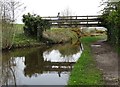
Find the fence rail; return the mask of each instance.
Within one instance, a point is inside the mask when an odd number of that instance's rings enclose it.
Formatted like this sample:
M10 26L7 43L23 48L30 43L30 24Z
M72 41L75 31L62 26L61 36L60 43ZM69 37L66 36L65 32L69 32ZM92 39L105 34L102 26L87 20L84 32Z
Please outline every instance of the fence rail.
M101 21L100 16L102 15L92 15L88 16L54 16L42 17L42 19L48 20L52 25L53 26L59 26L57 27L64 26L75 26L73 25L78 26L85 26L89 27L94 26L101 26Z

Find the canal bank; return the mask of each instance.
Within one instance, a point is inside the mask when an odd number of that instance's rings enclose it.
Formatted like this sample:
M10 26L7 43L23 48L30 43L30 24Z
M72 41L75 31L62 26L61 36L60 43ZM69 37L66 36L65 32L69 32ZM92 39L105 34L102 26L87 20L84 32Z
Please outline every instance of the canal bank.
M85 49L81 50L80 44L74 44L74 45L69 43L67 44L60 44L52 46L47 46L31 48L18 49L12 50L8 52L3 53L3 61L2 59L3 69L4 73L2 74L4 82L9 81L13 81L11 82L7 82L13 85L15 84L20 85L67 85L68 82L68 85L99 85L103 84L101 72L96 68L95 63L95 62L92 57L91 51L90 44L102 38L100 37L85 37L81 39L84 48ZM14 75L16 79L14 79L13 75ZM15 72L11 72L11 70L13 71ZM9 75L9 77L6 76ZM80 56L81 54L81 58Z
M43 32L43 38L39 41L34 37L27 36L23 33L19 33L15 35L14 39L11 46L10 47L8 43L7 43L2 46L2 49L5 50L9 50L19 48L33 47L37 47L45 45L52 45L59 44L70 43L75 42L77 41L77 37L76 33L75 33L71 31L73 29L71 28L57 28L49 30Z
M81 38L81 42L82 42L84 48L83 52L81 56L77 62L74 66L74 67L71 73L68 83L68 85L102 85L104 84L102 76L102 72L101 71L97 69L96 64L96 63L93 58L93 56L91 50L91 46L90 46L92 43L104 38L103 36L99 36L95 37L85 37Z
M2 82L3 80L3 85L7 84L10 85L67 85L67 82L69 78L70 73L73 68L74 65L78 59L79 59L82 52L82 51L79 44L73 45L69 43L65 44L60 44L52 46L45 46L32 48L16 49L12 50L8 52L4 52L2 56L2 67L4 73L2 73L2 78L3 76Z
M58 80L59 78L60 80L60 76L63 76L63 79L61 79L61 84L60 83L57 84L61 85L67 85L67 81L68 83L68 85L79 85L98 84L102 84L100 75L101 73L96 68L93 60L90 53L91 53L89 45L93 42L98 40L102 37L101 36L95 37L96 36L90 37L84 37L79 41L77 36L75 32L71 32L71 30L67 29L54 29L56 30L51 30L45 33L44 33L46 38L48 38L46 41L48 44L52 42L49 42L50 38L55 44L50 46L53 46L52 50L51 51L51 47L48 52L41 51L43 50L41 49L36 51L34 50L30 50L31 46L28 46L27 50L25 51L20 55L18 54L22 51L19 51L22 50L26 49L26 47L23 49L22 45L20 48L22 48L18 51L16 51L15 56L13 52L12 55L12 56L6 54L4 55L7 55L7 59L11 58L5 64L9 63L12 60L13 63L19 60L20 62L21 63L17 65L17 67L21 68L22 71L17 71L21 76L15 76L20 80L21 78L18 78L21 77L22 75L22 79L28 79L27 80L27 84L29 84L31 80L32 81L37 77L39 77L37 78L35 83L30 83L32 84L36 84L40 85L39 82L37 80L43 81L42 80L38 79L42 77L40 77L40 75L44 74L46 75L41 78L48 76L44 73L50 74L49 73L53 74L50 72L48 71L46 72L47 69L42 67L43 68L40 68L40 64L42 66L46 65L50 65L46 67L48 68L55 68L57 69L50 69L51 70L58 70L56 71L58 72L54 71L55 75L57 75L59 76ZM55 53L59 53L57 54L52 55L52 58L57 59L61 54L65 56L59 57L62 58L68 62L75 59L72 58L76 56L74 54L78 53L77 56L78 60L79 59L75 65L71 67L69 66L62 66L61 68L57 66L53 66L52 67L48 60L52 59L48 56L48 54L50 55L55 52ZM27 39L19 39L22 37L18 37L18 39L16 39L17 44L22 44L24 47L24 42L29 44L29 42L34 43L32 44L36 43L36 40L30 40L26 38ZM84 48L82 56L80 57L81 54L73 51L78 50L80 51L81 47L81 41L83 44ZM34 64L28 63L31 59L33 61L34 58ZM35 50L37 48L41 48L43 45L39 46L35 45L36 46ZM49 46L48 45L44 45L45 48L44 49L47 47L48 50ZM48 61L47 63L42 62L42 65L40 61L43 61ZM16 64L13 64L10 66L15 67L16 67ZM58 46L59 47L59 51L55 50ZM61 65L61 63L57 63L52 63L54 64ZM65 72L62 73L61 70L64 69L65 71ZM72 45L65 45L65 43L68 43ZM66 63L69 64L75 64L72 62L70 63ZM49 57L45 59L43 59L43 58L44 57ZM63 62L62 64L65 65L67 64ZM25 67L28 65L28 66L27 70ZM59 45L54 46L56 43ZM41 71L37 70L39 69L42 69ZM23 82L19 84L23 84L25 82ZM36 54L32 53L35 51ZM74 79L71 80L71 78L76 78ZM51 84L53 83L48 83L48 85ZM72 54L73 54L73 56L69 56ZM28 64L24 61L26 60ZM66 72L67 69L69 72ZM32 80L30 79L28 78L32 78ZM5 59L6 61L6 58L2 58ZM38 57L36 56L37 54L38 56ZM38 64L38 65L35 64L39 63ZM60 82L57 80L56 80L56 81ZM43 53L38 53L41 52ZM27 60L26 58L27 55ZM37 65L35 66L32 65ZM34 68L34 67L35 67L35 71ZM69 77L69 74L70 76L70 78ZM49 79L51 82L50 78ZM69 83L68 80L68 79L69 79ZM21 40L25 40L23 41ZM54 51L53 49L54 47ZM66 52L65 50L66 48ZM42 60L40 59L42 58ZM9 66L8 68L10 68ZM14 69L16 70L16 68ZM72 73L71 71L72 69ZM62 74L60 74L61 72ZM36 83L37 81L38 83ZM61 44L58 44L59 43ZM77 46L79 47L76 47ZM72 53L69 53L70 52ZM23 72L25 73L22 73ZM71 73L71 76L70 74ZM64 75L65 74L67 75ZM76 84L73 84L74 83Z

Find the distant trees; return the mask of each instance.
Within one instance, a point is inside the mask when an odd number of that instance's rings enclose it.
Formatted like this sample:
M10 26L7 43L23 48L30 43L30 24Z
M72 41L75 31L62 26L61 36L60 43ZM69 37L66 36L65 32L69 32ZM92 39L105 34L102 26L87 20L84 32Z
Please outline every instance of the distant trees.
M42 38L42 35L43 31L47 30L45 29L50 29L50 25L52 25L46 20L40 19L42 18L38 15L33 14L35 15L31 15L29 12L27 15L23 15L23 23L25 24L24 28L24 32L27 36L31 36L35 37L39 40L43 39Z
M107 37L108 35L107 39L111 44L118 45L120 46L120 2L111 2L107 1L106 4L107 2L105 9L104 7L103 11L102 15L103 13L102 18L102 23L107 29Z
M72 16L73 12L72 14L72 10L69 9L71 8L67 8L62 11L61 12L61 16Z
M67 8L65 9L63 11L62 10L60 15L63 16L59 18L61 19L77 19L74 17L75 18L71 17L73 14L72 10L69 8ZM77 21L68 20L68 21L59 22L59 26L61 24L67 23L65 24L79 24L79 22ZM70 25L68 26L71 27L79 27L76 25L74 26Z
M61 10L61 15L64 17L61 19L72 19L68 16L72 16L72 10L71 12L70 8L68 8L64 9L62 12ZM66 21L66 23L71 23L71 21ZM70 25L70 27L71 27L71 26Z

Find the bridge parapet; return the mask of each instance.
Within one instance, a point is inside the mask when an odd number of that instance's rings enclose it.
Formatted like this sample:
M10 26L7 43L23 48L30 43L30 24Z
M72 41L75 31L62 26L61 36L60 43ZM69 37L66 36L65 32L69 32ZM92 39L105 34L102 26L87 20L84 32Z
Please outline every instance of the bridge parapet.
M48 20L52 25L53 26L59 26L57 27L64 26L69 26L69 27L73 26L77 27L75 26L81 26L90 27L94 26L97 27L101 26L101 18L100 20L101 15L93 15L91 16L54 16L42 17L42 19Z

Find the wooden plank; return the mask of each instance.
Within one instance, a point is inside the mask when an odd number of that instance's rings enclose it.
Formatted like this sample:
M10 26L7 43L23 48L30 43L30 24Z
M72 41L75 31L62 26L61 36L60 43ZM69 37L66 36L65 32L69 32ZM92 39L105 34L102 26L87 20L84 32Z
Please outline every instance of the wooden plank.
M73 65L77 62L45 62L45 67L46 65L53 66L68 66Z
M41 17L46 20L47 20L54 26L71 26L75 25L88 26L101 26L100 18L98 18L102 15L89 15L87 16L58 16L60 17L55 16Z
M67 17L65 18L71 17L69 18L74 17L76 17L74 18L79 17L100 17L102 15L87 15L83 16L59 16L59 18L64 18ZM43 18L58 18L58 16L47 16L45 17L40 17Z
M60 26L65 25L101 25L97 23L91 24L93 23L89 24L90 23L86 24L88 23L84 24L51 24L54 25L62 25Z
M71 71L73 69L71 68L49 68L45 67L43 71L61 71L62 72L67 71Z
M72 20L74 21L78 20L76 21L86 20L84 21L91 20L96 20L96 21L101 19L97 18L94 18L92 19L46 19L46 20L51 21L55 21L62 20L60 21L64 20L67 21L68 20Z
M101 27L103 25L99 24L52 24L52 26L65 26L65 27L69 26L67 27L71 26L75 26L88 27Z

